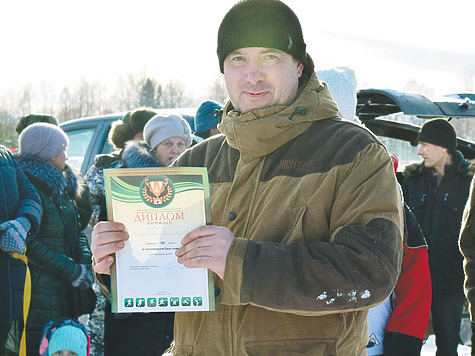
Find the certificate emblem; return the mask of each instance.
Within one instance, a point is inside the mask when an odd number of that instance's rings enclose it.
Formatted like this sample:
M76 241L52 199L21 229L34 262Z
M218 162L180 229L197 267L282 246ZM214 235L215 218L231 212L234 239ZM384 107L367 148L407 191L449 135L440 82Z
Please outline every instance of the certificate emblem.
M140 185L140 195L143 202L149 206L157 208L164 207L171 203L173 199L175 194L175 190L174 186L172 182L168 177L164 176L148 176L143 179Z

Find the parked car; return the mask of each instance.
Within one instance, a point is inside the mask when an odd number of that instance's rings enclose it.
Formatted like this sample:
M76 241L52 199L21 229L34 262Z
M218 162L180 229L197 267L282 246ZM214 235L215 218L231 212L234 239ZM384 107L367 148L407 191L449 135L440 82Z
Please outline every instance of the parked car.
M398 156L401 170L409 163L421 161L417 153L417 134L420 127L411 123L396 121L391 118L391 114L411 115L426 119L439 117L448 119L467 118L475 118L475 94L456 94L447 96L438 101L432 101L421 94L407 93L386 89L364 89L357 93L357 103L356 114L362 123L377 135L388 148L388 150ZM84 175L94 162L96 154L112 152L113 148L108 141L108 136L112 122L121 118L125 113L115 114L83 118L69 121L61 124L62 129L68 134L70 141L68 152L69 156L69 164L81 170ZM458 138L458 148L468 160L475 159L475 143L465 139ZM193 128L193 118L196 108L189 108L185 109L160 109L160 113L172 110L178 110Z
M70 142L68 149L68 164L79 170L84 175L93 163L96 155L104 153L109 153L114 150L113 146L109 143L108 138L112 122L121 119L126 113L117 113L115 114L103 115L76 119L65 122L60 125L62 129L66 132L69 138ZM193 121L196 108L180 108L178 109L156 109L160 113L166 113L172 111L178 111L189 124L193 131L194 125ZM202 139L197 136L193 136L193 141L198 142Z

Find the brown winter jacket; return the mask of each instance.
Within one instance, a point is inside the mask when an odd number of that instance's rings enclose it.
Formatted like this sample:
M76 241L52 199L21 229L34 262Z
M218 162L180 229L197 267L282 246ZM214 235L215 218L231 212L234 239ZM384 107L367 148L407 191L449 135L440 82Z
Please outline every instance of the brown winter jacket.
M471 323L475 323L475 223L474 219L475 215L475 179L473 179L470 188L470 194L464 211L459 242L461 252L464 258L463 264L465 275L465 279L464 286L465 294L469 302Z
M400 269L402 250L402 206L391 160L384 146L366 128L341 120L326 85L321 84L314 73L295 101L288 106L271 107L239 115L227 103L219 128L223 134L207 140L188 150L175 162L179 166L207 166L210 180L213 224L228 227L236 237L227 255L224 279L215 277L216 310L212 312L185 312L176 314L174 355L364 355L367 341L367 309L385 300L395 285Z

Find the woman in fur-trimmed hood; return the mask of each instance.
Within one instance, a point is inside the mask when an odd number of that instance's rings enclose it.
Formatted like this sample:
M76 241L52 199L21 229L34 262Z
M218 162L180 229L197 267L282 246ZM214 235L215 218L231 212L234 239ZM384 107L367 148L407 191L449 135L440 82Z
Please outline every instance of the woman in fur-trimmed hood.
M27 354L36 354L44 325L51 320L63 317L79 317L72 314L71 295L72 287L87 288L92 286L93 280L91 269L91 254L87 239L81 228L76 201L81 199L80 176L66 165L68 137L59 127L45 123L36 123L29 126L19 135L19 154L15 157L17 165L28 177L37 190L43 206L43 214L39 230L27 237L26 241L32 284L32 296L26 328L27 338ZM17 335L11 337L16 340Z

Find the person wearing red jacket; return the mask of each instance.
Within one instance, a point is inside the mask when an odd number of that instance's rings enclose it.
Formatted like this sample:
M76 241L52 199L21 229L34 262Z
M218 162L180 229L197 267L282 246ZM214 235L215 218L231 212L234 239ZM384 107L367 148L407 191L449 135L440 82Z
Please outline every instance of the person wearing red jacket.
M405 223L403 257L400 275L394 290L387 300L382 304L369 310L368 316L369 332L369 340L367 348L368 355L382 355L386 356L397 355L403 355L407 356L420 355L423 341L427 330L431 304L431 282L428 261L427 245L421 230L415 217L407 205L403 202L404 207ZM397 157L391 153L396 173L398 162Z

